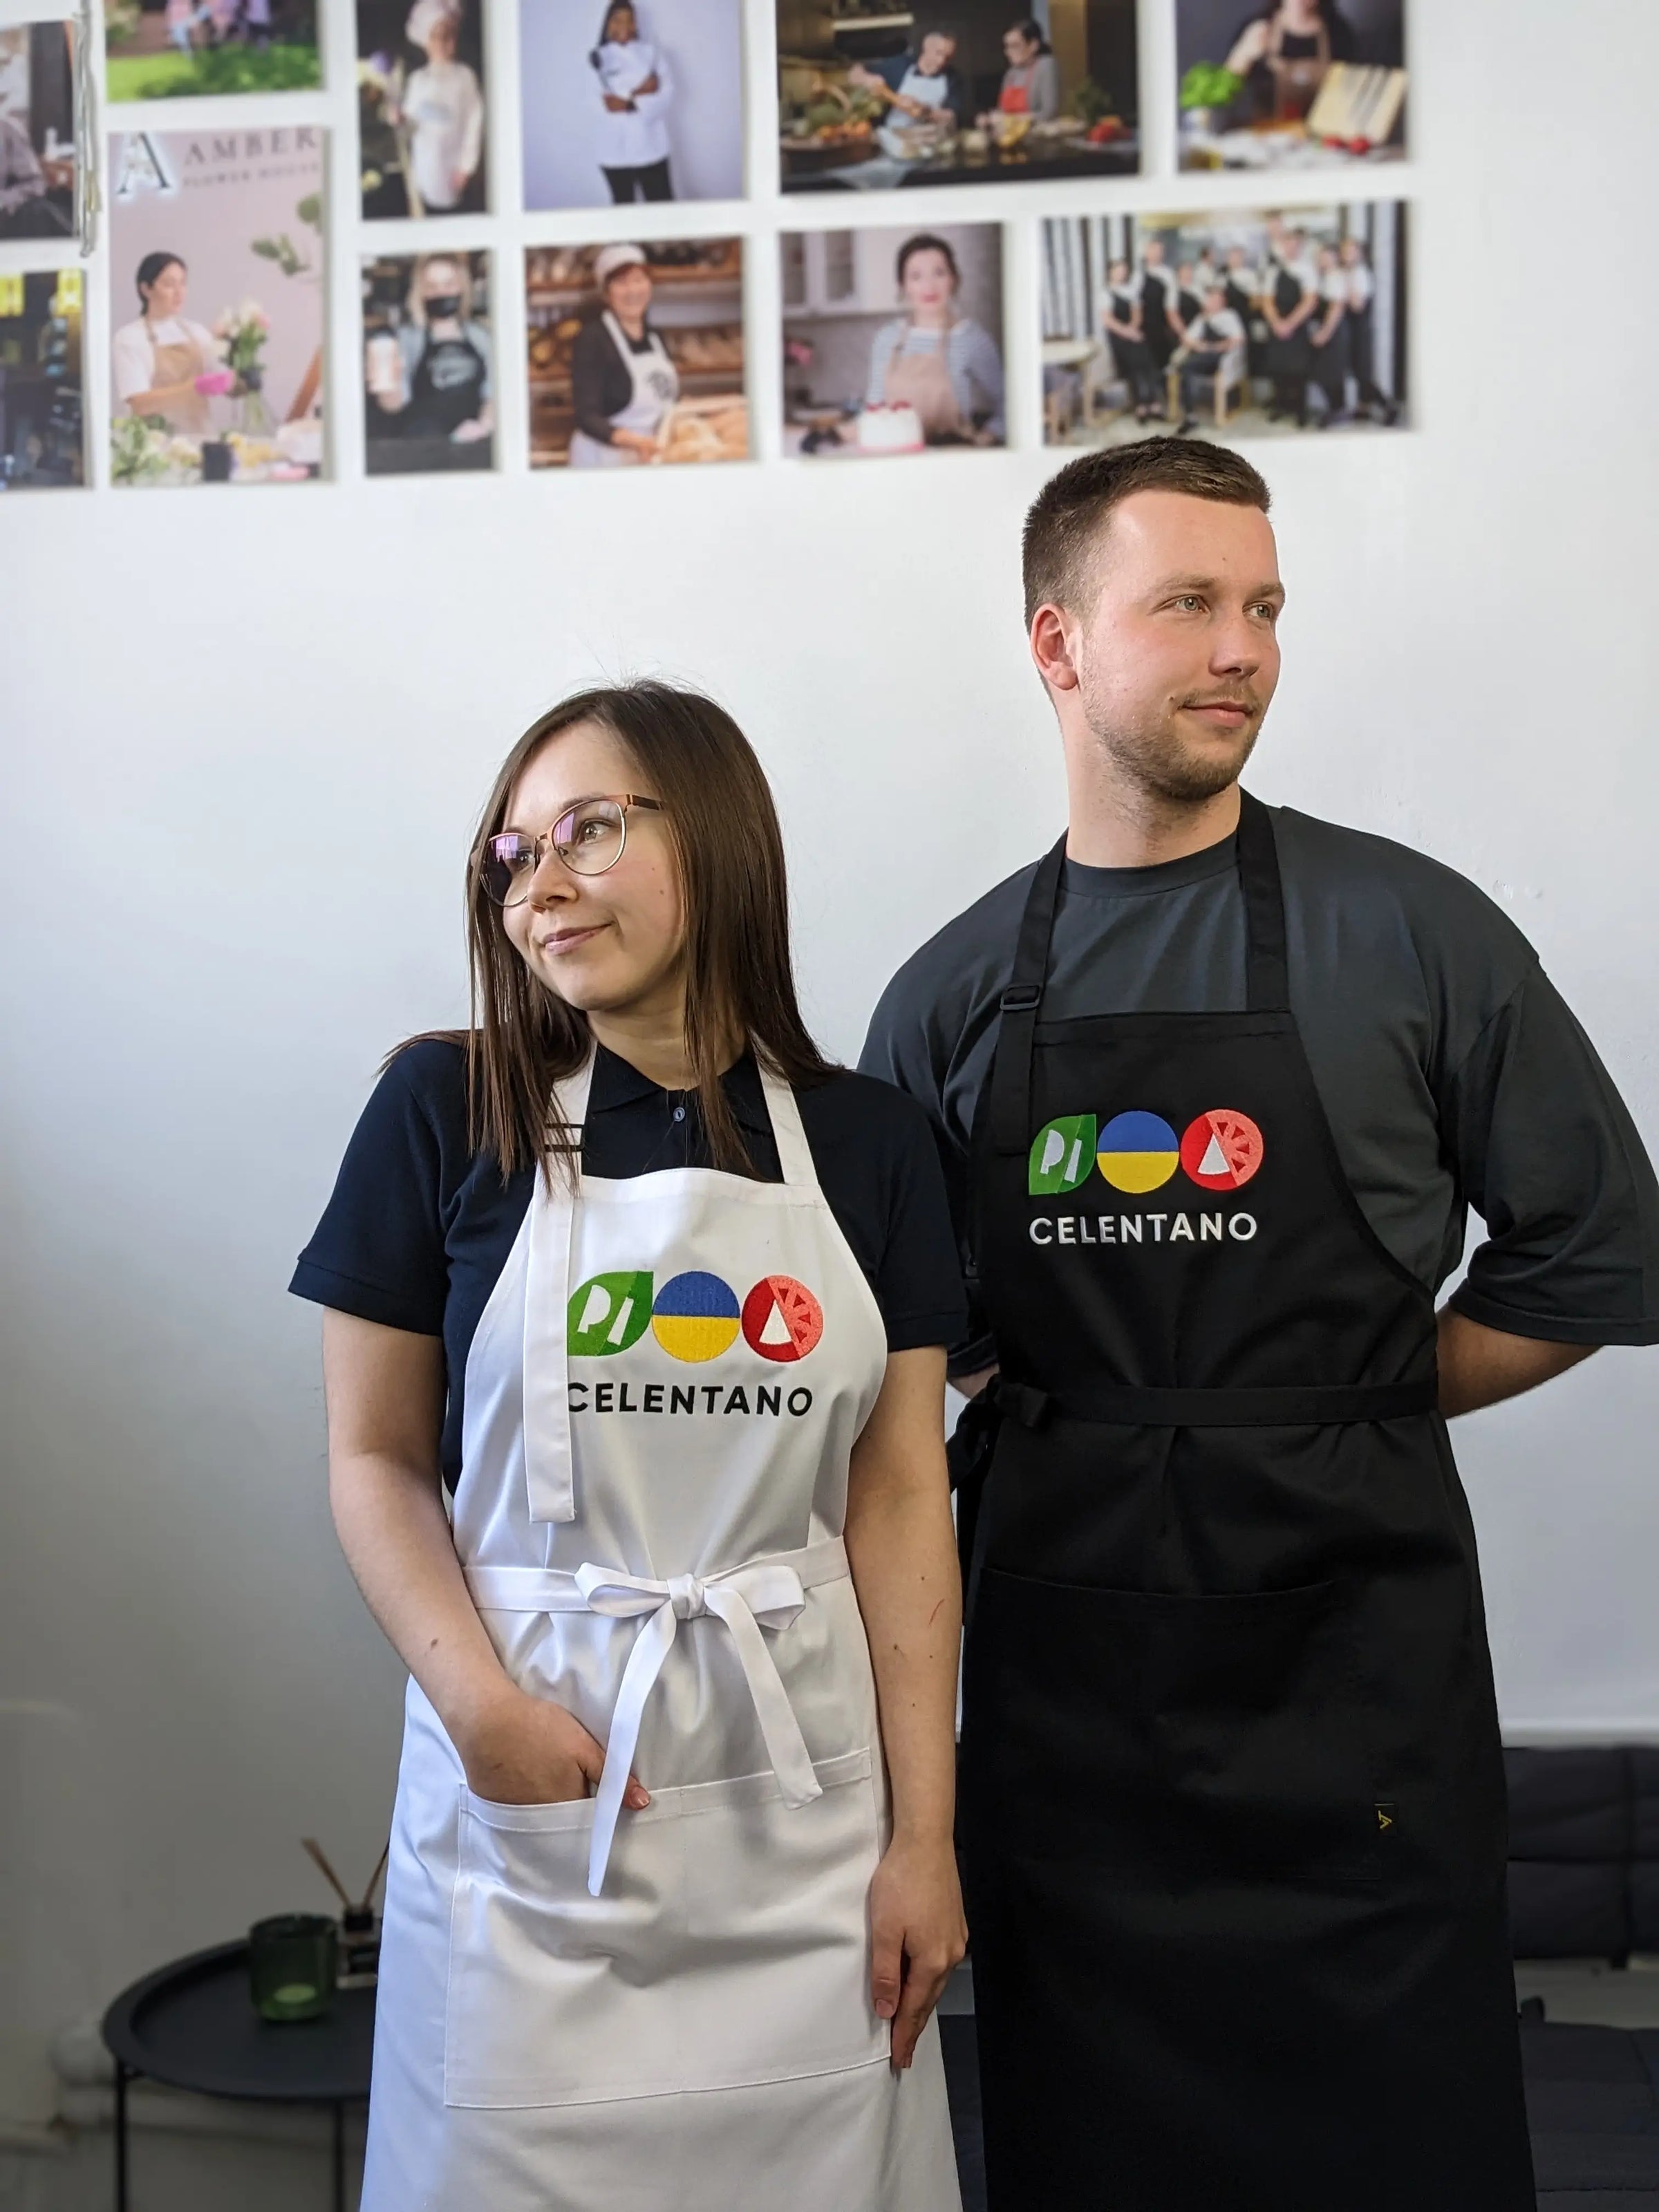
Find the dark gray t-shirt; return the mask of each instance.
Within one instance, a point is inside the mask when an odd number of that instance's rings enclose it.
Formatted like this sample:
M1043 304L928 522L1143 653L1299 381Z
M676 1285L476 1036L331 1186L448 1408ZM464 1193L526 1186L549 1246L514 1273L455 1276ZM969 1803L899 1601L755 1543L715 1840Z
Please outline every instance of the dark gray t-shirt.
M1345 1170L1379 1238L1437 1292L1462 1258L1469 1210L1487 1227L1453 1303L1477 1322L1520 1336L1587 1345L1659 1342L1659 1186L1632 1118L1587 1038L1518 930L1480 890L1445 866L1386 840L1281 809L1273 810L1285 894L1291 1005ZM1043 1011L1051 1018L1122 1011L1230 1011L1244 1006L1245 927L1233 839L1179 860L1142 869L1102 869L1066 863ZM970 1134L1035 863L987 894L912 956L890 982L875 1012L860 1065L915 1096L933 1122L965 1261ZM952 1351L955 1373L988 1364L995 1352L976 1309L969 1339Z

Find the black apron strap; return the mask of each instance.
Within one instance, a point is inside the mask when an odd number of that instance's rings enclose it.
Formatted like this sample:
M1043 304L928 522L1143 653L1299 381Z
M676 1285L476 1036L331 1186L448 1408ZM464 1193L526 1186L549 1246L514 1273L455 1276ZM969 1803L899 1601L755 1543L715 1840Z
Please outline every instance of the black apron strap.
M1247 922L1247 1006L1249 1012L1281 1011L1289 1006L1286 936L1282 885L1272 819L1267 808L1242 789L1237 846L1239 874Z
M1410 1382L1383 1385L1341 1385L1228 1389L1182 1389L1121 1386L1051 1393L1000 1379L994 1387L997 1410L1032 1430L1054 1417L1102 1425L1169 1428L1322 1425L1345 1425L1417 1416L1433 1411L1437 1402L1437 1378L1432 1375Z
M1064 834L1036 869L1022 920L1010 982L1000 997L1000 1021L991 1077L991 1139L995 1152L1023 1157L1031 1142L1030 1098L1035 1032L1047 975L1049 947L1063 874L1066 839Z

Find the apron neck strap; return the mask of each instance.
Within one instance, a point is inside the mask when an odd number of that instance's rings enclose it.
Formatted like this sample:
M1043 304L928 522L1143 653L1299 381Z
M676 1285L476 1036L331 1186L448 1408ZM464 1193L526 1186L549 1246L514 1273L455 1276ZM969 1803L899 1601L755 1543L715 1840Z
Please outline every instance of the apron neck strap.
M1000 1024L991 1075L990 1123L993 1148L998 1154L1022 1156L1031 1140L1031 1080L1036 1032L1047 979L1050 945L1064 873L1066 839L1064 835L1037 866L1020 925L1011 978L1000 1000ZM1281 879L1271 815L1249 793L1242 790L1237 860L1247 927L1247 1007L1251 1012L1283 1010L1289 1006L1285 928Z
M783 1184L793 1188L817 1188L817 1177L793 1089L780 1075L770 1070L757 1053L755 1059L770 1119Z

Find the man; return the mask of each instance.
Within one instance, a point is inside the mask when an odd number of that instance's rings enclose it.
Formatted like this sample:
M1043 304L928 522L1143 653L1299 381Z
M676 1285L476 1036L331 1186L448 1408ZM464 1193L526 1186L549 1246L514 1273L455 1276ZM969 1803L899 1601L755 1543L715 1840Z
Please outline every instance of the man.
M914 121L948 120L959 125L969 115L968 97L961 76L954 65L959 40L953 29L938 26L924 33L912 52L868 66L855 62L848 70L849 82L864 88L888 93L893 109Z
M952 1360L993 1436L970 1552L962 1809L992 2212L1062 2205L1152 2212L1533 2212L1504 1913L1504 1784L1472 1532L1443 1419L1543 1382L1603 1345L1659 1340L1659 1194L1634 1128L1592 1049L1511 923L1459 876L1401 846L1254 801L1237 787L1279 677L1280 585L1265 483L1235 453L1163 438L1083 458L1051 481L1029 514L1024 548L1030 647L1061 726L1071 815L1062 843L954 921L899 972L877 1013L862 1064L916 1094L933 1115L975 1279L979 1332ZM1445 1310L1434 1296L1461 1257L1468 1205L1490 1231Z
M1213 283L1204 295L1201 313L1188 327L1180 373L1182 413L1177 432L1185 434L1198 428L1200 413L1207 410L1213 416L1218 379L1231 384L1241 374L1248 336L1245 325L1228 304L1224 287Z

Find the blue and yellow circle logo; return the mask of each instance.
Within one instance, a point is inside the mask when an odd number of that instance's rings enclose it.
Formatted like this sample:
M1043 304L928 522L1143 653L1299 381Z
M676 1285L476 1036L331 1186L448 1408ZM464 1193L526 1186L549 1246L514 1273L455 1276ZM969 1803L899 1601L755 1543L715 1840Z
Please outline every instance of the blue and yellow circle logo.
M1140 1194L1160 1188L1174 1176L1180 1164L1180 1141L1172 1126L1160 1116L1142 1109L1119 1114L1105 1123L1097 1139L1097 1161L1103 1177L1115 1189Z
M735 1293L726 1283L712 1273L694 1270L678 1274L666 1282L656 1297L652 1311L651 1328L658 1343L670 1356L684 1363L699 1364L719 1357L732 1346L740 1327L740 1308Z

